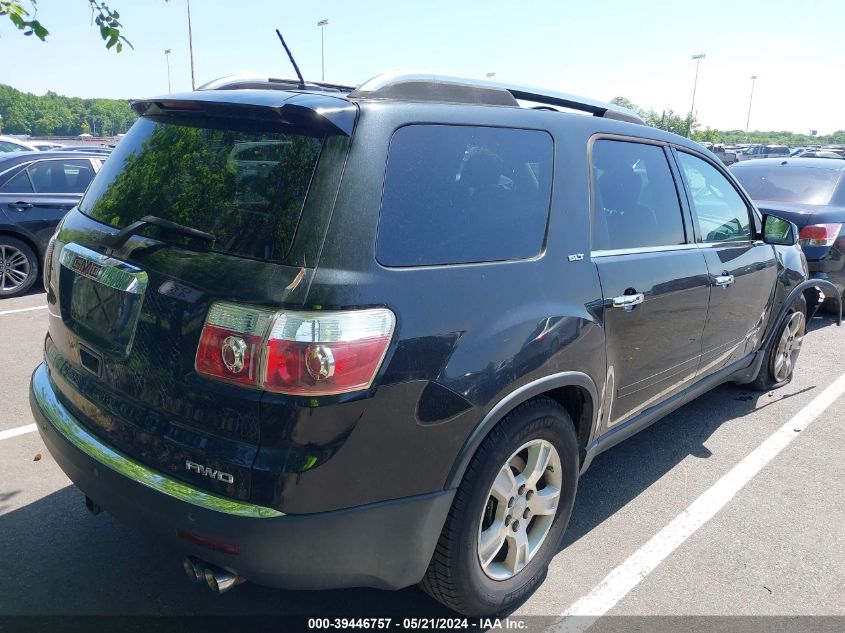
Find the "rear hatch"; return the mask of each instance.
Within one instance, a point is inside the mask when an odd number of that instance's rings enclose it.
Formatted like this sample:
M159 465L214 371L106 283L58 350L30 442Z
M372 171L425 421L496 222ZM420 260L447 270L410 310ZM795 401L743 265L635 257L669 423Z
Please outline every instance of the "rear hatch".
M199 375L195 367L199 343L211 305L223 301L273 309L303 302L337 192L357 109L346 100L328 95L277 91L241 90L198 93L133 103L141 117L106 162L79 205L65 219L48 254L51 264L47 272L51 321L46 356L59 397L85 425L117 449L143 463L202 488L244 501L250 498L250 469L261 441L259 418L262 391Z

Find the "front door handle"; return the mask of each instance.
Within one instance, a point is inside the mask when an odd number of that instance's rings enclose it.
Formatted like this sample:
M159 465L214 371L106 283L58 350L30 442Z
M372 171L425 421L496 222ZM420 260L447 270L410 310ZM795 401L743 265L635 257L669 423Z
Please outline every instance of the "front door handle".
M628 294L615 297L611 299L611 307L632 308L643 303L644 301L644 293L636 293L634 294Z
M726 288L734 283L734 276L729 274L722 274L714 278L713 285L722 287Z
M20 201L18 202L8 203L8 207L21 211L32 208L33 204L26 202Z

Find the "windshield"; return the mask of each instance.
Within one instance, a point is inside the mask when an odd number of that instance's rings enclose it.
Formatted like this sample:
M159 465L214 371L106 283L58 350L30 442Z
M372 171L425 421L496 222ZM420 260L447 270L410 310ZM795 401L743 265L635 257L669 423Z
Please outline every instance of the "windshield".
M733 167L733 173L753 199L816 205L825 205L829 204L842 171L837 169L830 169L792 165L774 165L744 164Z
M289 251L324 138L276 131L246 131L157 122L141 118L121 141L92 183L79 207L82 212L97 220L121 229L147 215L154 216L209 233L216 238L211 250L272 261L282 261ZM144 233L160 238L160 228L146 227Z

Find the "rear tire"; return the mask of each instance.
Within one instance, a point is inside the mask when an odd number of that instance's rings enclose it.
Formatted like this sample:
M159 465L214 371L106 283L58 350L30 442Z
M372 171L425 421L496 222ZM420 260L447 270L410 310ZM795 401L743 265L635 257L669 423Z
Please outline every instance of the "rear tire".
M39 266L37 258L32 249L24 242L15 238L3 235L0 239L0 298L14 297L24 294L33 286L39 275Z
M806 316L807 308L806 301L803 296L794 302L780 322L774 336L767 349L764 360L757 377L751 384L752 388L761 391L768 391L780 388L791 382L806 330Z
M579 469L578 446L574 425L566 410L555 401L542 397L520 405L493 428L473 457L458 489L439 541L421 586L431 596L451 609L467 616L482 616L495 614L516 604L532 593L545 576L549 562L557 552L574 504Z

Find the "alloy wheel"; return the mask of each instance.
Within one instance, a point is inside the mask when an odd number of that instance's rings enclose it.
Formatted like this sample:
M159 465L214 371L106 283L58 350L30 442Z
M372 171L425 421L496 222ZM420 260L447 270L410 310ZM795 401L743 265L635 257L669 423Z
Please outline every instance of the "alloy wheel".
M13 246L0 244L0 291L7 293L13 292L23 286L30 274L30 263L25 254Z
M524 569L541 547L554 522L560 498L562 479L562 472L560 456L554 446L546 440L536 439L525 444L515 451L500 469L488 494L479 526L477 548L479 561L486 575L495 580L507 580Z
M773 359L772 372L773 377L776 382L782 382L788 379L793 371L802 347L806 324L803 312L797 311L791 315L784 328Z

